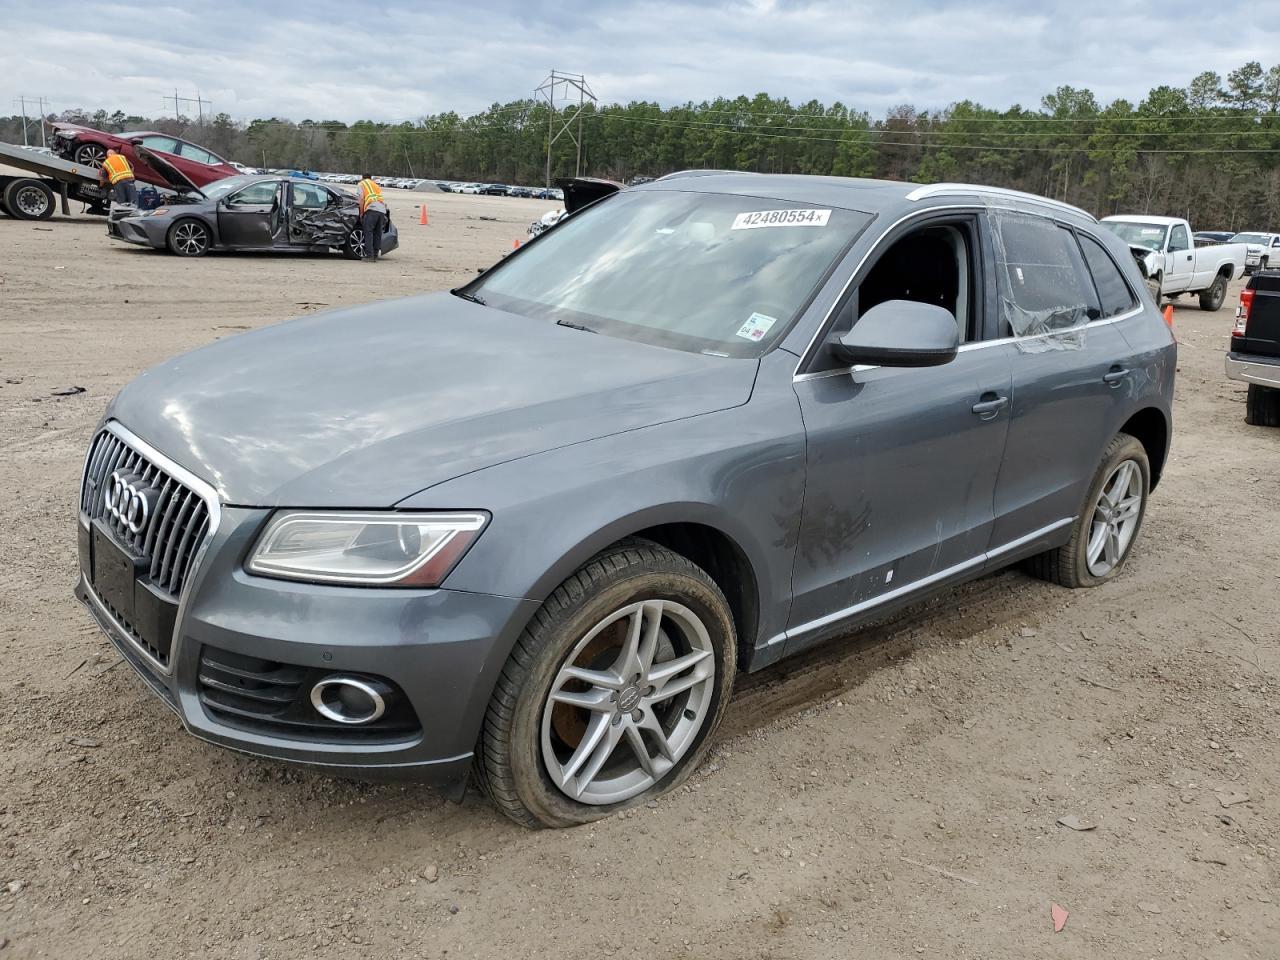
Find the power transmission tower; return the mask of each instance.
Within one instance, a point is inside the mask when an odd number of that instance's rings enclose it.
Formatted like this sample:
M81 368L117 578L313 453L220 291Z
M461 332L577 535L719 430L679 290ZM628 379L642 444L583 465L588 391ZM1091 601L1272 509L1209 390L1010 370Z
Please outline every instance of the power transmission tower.
M541 95L548 103L549 111L546 170L546 186L550 188L551 180L553 145L563 134L568 133L576 148L575 176L581 176L582 148L582 116L586 103L597 104L597 98L588 85L584 75L569 74L553 69L550 74L535 91L535 95ZM557 102L561 103L560 111L573 111L562 117L557 108Z
M184 102L189 104L196 103L198 111L198 125L203 129L204 122L203 118L205 105L212 106L211 101L204 100L198 90L196 98L183 97L179 96L177 88L175 88L173 96L165 96L162 98L165 103L173 102L175 120L181 117L179 103Z
M46 114L46 106L47 100L44 96L38 97L21 95L12 102L20 107L22 118L23 138L24 146L30 146L28 131L27 103L32 102L34 107L38 109L38 118L41 146L47 147L44 118Z

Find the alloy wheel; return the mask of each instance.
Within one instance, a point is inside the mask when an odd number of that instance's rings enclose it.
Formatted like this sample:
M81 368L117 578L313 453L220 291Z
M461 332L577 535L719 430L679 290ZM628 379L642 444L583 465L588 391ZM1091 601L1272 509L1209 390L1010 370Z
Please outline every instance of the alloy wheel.
M208 244L208 236L203 227L193 222L186 222L178 225L174 231L174 244L183 255L194 256L204 253Z
M97 144L84 144L75 150L75 159L77 163L96 169L101 167L106 157L105 149Z
M707 626L687 606L667 600L648 599L626 605L598 622L572 649L554 679L542 710L541 743L544 766L554 784L567 796L584 804L598 805L617 803L635 797L657 784L696 743L714 701L715 657Z
M1117 567L1123 560L1136 532L1141 517L1144 494L1143 474L1136 461L1129 459L1119 463L1102 486L1098 500L1094 507L1089 538L1086 548L1086 557L1089 573L1096 577L1103 577Z

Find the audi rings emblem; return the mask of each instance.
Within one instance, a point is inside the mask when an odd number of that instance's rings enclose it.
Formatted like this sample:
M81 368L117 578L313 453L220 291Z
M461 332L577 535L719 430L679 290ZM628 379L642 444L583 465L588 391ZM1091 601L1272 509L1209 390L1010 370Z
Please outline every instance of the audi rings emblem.
M105 508L112 518L133 534L139 534L144 530L148 522L151 505L148 498L150 490L137 488L128 476L122 476L118 470L110 476L104 496Z

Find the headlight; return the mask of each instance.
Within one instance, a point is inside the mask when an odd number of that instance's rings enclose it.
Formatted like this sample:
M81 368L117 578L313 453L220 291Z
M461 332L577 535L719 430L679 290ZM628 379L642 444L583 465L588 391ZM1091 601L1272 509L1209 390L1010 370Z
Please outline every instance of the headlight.
M154 216L166 214L169 212L169 208L165 207L160 207L147 212L147 216Z
M283 511L275 515L260 538L246 566L251 573L294 580L331 582L358 585L382 585L432 587L440 584L481 532L489 517L479 512L439 513L362 513Z

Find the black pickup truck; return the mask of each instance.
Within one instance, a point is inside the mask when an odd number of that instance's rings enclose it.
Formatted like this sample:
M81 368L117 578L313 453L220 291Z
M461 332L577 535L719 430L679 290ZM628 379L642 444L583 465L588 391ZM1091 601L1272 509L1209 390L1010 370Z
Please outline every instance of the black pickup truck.
M1246 422L1253 425L1280 427L1280 270L1267 270L1253 274L1242 294L1237 308L1236 323L1225 365L1227 376L1232 379L1248 383Z

